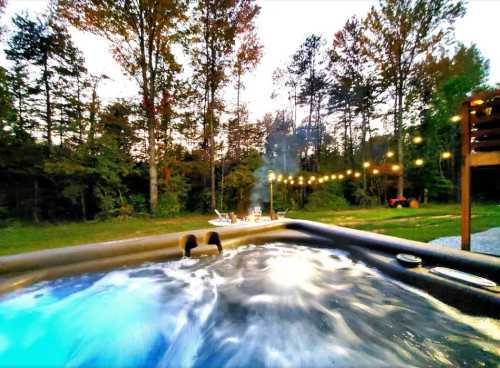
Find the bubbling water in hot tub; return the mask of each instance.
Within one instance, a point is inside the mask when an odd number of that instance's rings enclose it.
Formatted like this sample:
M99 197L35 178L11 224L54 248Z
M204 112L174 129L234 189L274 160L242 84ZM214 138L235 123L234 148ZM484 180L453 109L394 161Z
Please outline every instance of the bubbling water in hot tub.
M5 296L0 300L0 366L139 366L237 366L337 366L495 366L500 358L500 329L498 321L467 316L439 302L426 294L387 278L341 251L274 243L263 246L248 246L224 252L221 256L181 260L45 282Z

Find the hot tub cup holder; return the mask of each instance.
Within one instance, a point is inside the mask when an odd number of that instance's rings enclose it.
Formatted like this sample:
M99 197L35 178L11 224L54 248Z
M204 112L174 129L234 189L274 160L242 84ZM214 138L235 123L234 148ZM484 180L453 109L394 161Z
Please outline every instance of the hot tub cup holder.
M207 254L213 254L214 250L213 246L215 246L218 254L222 254L222 245L220 239L219 233L212 231L206 233L203 239L202 246L198 242L198 238L193 234L186 234L179 238L179 245L185 257L192 257L194 252L196 255Z

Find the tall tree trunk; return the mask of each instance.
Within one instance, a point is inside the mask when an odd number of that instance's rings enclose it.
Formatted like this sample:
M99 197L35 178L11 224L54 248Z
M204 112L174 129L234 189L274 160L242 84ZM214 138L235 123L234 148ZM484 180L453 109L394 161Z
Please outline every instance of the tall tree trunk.
M48 56L46 51L44 56L43 63L44 67L43 78L45 90L46 115L47 133L47 142L50 150L52 146L52 109L50 91L49 77L48 68Z
M34 200L32 212L33 216L33 220L35 223L39 223L39 218L38 214L39 208L38 209L39 189L39 185L38 180L39 179L35 178L33 184L34 196Z
M80 195L81 217L82 216L82 221L86 221L87 217L86 211L85 194L85 189L82 189Z
M90 125L89 129L88 140L91 146L93 146L94 142L95 132L96 128L97 110L97 82L93 85L91 102L89 110L90 113L89 118Z
M240 128L241 130L240 123L240 100L241 78L241 74L242 73L238 72L237 89L237 109L236 130L236 150L235 158L237 161L240 159L241 149L241 141Z
M398 157L399 173L397 184L397 196L403 196L404 192L404 167L403 165L404 161L403 138L403 95L402 86L400 83L400 87L397 92L398 103L397 120L397 147Z
M77 76L77 114L79 133L79 141L83 143L83 127L81 101L80 80L80 75L78 71Z
M145 27L143 14L141 14L139 23L140 33L139 41L140 45L141 70L143 102L145 111L148 134L148 147L149 169L150 208L151 212L155 211L157 206L158 198L157 166L156 159L156 134L155 130L156 120L154 108L155 98L155 89L153 77L154 77L151 72L151 45L149 45L148 51L148 55L150 62L148 66L146 56L145 33Z
M224 179L225 171L224 173L225 166L224 155L222 159L221 170L221 175L220 194L220 210L222 211L224 208Z
M216 188L215 165L215 146L214 115L214 108L213 106L214 92L212 88L209 105L209 135L210 143L209 141L210 168L210 172L211 204L211 208L213 211L216 207Z

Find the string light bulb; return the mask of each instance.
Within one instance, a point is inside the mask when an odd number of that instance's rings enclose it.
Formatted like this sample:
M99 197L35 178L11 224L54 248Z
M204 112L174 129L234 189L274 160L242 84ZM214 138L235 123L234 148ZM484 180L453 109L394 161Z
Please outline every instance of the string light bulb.
M331 174L331 179L334 180L338 179L337 178L337 175L333 174L332 176Z
M441 155L442 160L443 159L447 159L451 158L452 155L451 152L447 151L445 153L444 151Z
M323 183L323 178L321 178L317 181L321 184Z
M366 168L370 167L371 163L370 165L370 162L367 161L363 163L363 167Z
M378 175L379 174L379 170L377 169L373 169L372 173L375 175Z
M417 136L413 137L412 141L414 144L418 144L422 143L423 139L421 136Z
M392 158L394 156L394 152L392 151L388 151L386 154L386 155L388 158Z
M339 174L338 176L339 180L341 180L345 177L344 176L343 174Z
M422 166L424 164L424 160L419 158L420 159L416 159L415 161L415 165L418 166Z
M451 122L456 123L460 122L461 120L461 116L459 115L455 115L451 117L450 120Z
M352 174L352 170L350 169L349 168L346 172L347 175L351 175Z
M392 165L392 171L398 171L400 170L400 166L398 165Z
M354 175L354 177L359 178L361 175L361 173L357 172L355 172Z

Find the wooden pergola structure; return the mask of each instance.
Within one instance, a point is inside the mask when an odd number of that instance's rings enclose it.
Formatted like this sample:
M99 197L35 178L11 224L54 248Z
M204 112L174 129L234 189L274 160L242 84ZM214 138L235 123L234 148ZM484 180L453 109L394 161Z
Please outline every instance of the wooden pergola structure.
M470 251L471 215L471 168L478 167L500 165L500 90L476 95L464 101L460 118L462 126L462 156L461 179L461 203L462 219L461 232L462 250Z

